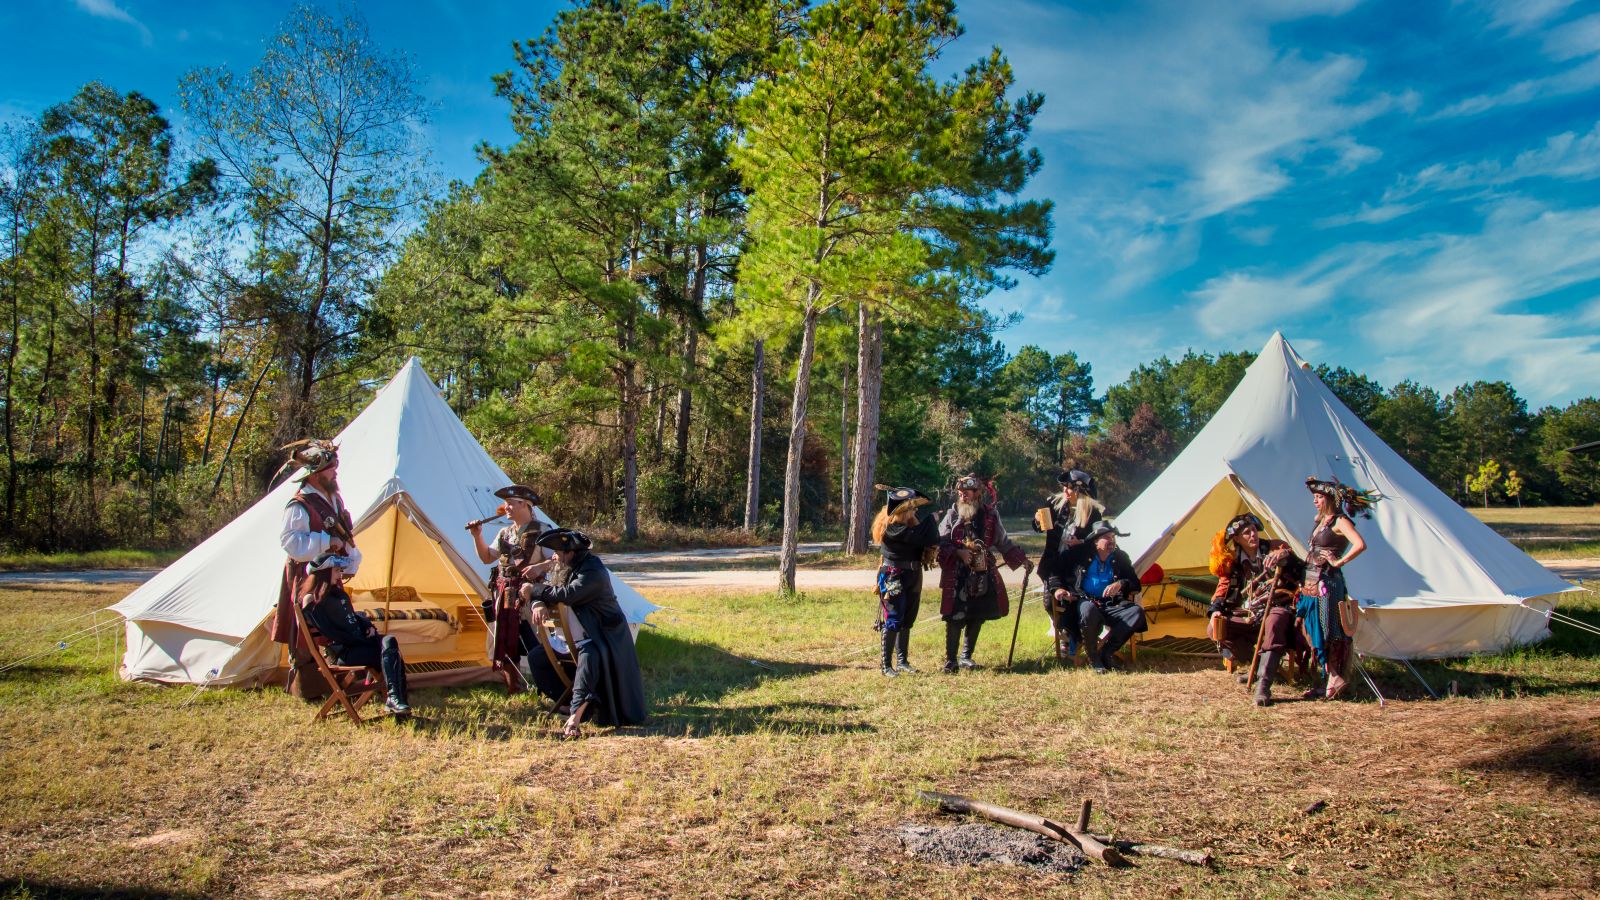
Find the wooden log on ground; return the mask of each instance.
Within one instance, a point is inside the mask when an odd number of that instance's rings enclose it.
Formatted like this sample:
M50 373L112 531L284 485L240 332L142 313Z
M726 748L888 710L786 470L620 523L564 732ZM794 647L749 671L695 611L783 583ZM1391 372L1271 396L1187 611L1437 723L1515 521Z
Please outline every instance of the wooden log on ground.
M1173 860L1196 866L1209 867L1215 860L1208 851L1198 851L1126 840L1114 840L1109 836L1095 835L1096 839L1128 855L1153 857Z
M961 796L930 791L918 791L918 798L947 812L975 815L1033 832L1078 847L1085 855L1113 866L1127 865L1126 861L1115 847L1108 847L1091 836L1081 833L1075 835L1067 827L1044 817Z

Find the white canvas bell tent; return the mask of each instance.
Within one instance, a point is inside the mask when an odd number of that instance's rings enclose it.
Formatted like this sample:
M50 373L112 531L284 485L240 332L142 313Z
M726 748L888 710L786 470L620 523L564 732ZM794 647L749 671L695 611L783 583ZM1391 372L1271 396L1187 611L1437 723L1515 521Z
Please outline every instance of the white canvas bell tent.
M1115 521L1129 536L1120 542L1142 574L1158 563L1167 574L1205 573L1212 536L1233 516L1249 509L1262 518L1270 535L1287 540L1303 557L1315 512L1303 479L1310 475L1380 492L1372 519L1355 520L1368 549L1347 570L1348 588L1364 610L1356 647L1363 653L1392 658L1431 658L1492 651L1548 637L1547 611L1554 608L1556 594L1574 589L1487 527L1417 472L1344 406L1277 332L1222 407L1173 462ZM1146 640L1168 633L1196 633L1194 617L1162 608Z
M453 616L451 633L414 645L401 642L408 665L421 664L413 683L459 683L489 676L487 630L478 604L486 592L486 567L479 562L465 522L492 514L499 501L492 492L512 482L449 408L417 360L413 357L336 438L340 454L339 481L342 495L355 522L355 542L364 554L360 570L347 586L360 607L368 591L391 597L410 587L421 601ZM267 626L278 596L285 557L278 541L284 507L299 485L287 480L218 532L111 608L126 619L127 647L123 662L123 677L163 682L221 685L262 683L281 673L282 648L270 640ZM656 607L618 579L612 578L618 599L635 629Z

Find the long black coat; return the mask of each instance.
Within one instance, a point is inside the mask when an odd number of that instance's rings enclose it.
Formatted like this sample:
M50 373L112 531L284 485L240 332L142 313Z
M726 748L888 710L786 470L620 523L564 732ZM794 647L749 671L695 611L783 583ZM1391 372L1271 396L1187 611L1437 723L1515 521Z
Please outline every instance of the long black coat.
M586 553L576 560L565 584L540 586L535 596L547 603L560 603L568 606L584 630L586 639L578 649L580 670L584 668L584 654L594 654L597 664L593 667L599 684L587 685L599 703L594 718L601 725L629 725L642 723L648 716L637 655L626 617L612 588L610 574L597 555ZM575 698L580 685L574 684Z

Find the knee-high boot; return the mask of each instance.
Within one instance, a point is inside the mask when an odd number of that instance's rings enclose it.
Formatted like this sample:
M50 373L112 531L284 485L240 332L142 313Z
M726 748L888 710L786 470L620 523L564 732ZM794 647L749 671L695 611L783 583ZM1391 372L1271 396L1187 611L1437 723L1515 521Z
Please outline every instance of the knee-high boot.
M1285 651L1279 650L1268 650L1261 653L1258 663L1257 678L1254 695L1254 701L1256 706L1269 706L1271 702L1271 688L1278 665Z
M946 622L945 651L946 661L943 668L944 673L952 674L958 671L957 653L961 635L962 622L957 621Z
M909 664L908 653L910 628L903 628L897 632L896 649L896 670L903 673L913 673L917 671Z
M982 626L982 621L973 620L966 623L964 638L958 663L960 668L973 669L978 668L977 664L973 661L972 656L978 636Z
M884 628L881 637L881 662L880 666L882 674L889 677L894 677L898 674L893 665L892 656L895 646L898 632Z

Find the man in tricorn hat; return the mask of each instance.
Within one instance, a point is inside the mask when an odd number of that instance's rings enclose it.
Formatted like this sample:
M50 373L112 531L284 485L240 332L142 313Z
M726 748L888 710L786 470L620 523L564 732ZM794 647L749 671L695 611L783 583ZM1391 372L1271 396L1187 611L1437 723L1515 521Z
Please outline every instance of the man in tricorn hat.
M579 737L582 722L591 717L603 725L631 725L643 722L647 715L641 675L630 628L612 586L611 575L597 555L591 553L592 542L585 533L563 527L545 531L538 539L538 545L553 550L558 565L546 583L530 585L534 626L539 627L557 604L570 608L582 634L574 635L576 666L572 687L571 711L561 735L569 739Z
M544 528L535 511L541 500L530 486L514 484L496 490L494 495L502 500L495 513L511 518L511 524L500 529L492 543L486 544L482 536L482 521L469 526L480 562L497 563L490 580L490 597L484 601L485 621L494 626L494 666L500 672L510 694L521 692L519 659L527 654L535 679L553 679L552 684L559 686L559 678L533 649L539 645L531 626L530 604L524 589L542 579L552 564L553 552L536 544Z
M291 603L299 602L308 622L329 644L330 656L337 665L381 667L387 687L386 709L399 716L410 715L404 665L396 637L380 634L368 619L354 610L343 583L358 570L362 555L353 542L353 521L338 491L338 449L329 441L315 439L298 442L290 461L302 467L295 479L302 485L285 508L279 542L289 558L273 624L273 640L291 645L290 691L304 691L303 672L314 672L307 654L317 652L305 637L296 638Z
M1074 610L1091 667L1099 674L1120 666L1114 655L1133 634L1147 630L1145 613L1139 601L1140 581L1126 552L1117 547L1116 538L1127 534L1117 530L1110 521L1102 519L1093 525L1082 543L1059 554L1046 586L1065 611ZM1103 628L1106 633L1105 641L1098 642ZM1068 627L1059 621L1057 628Z
M957 501L942 517L939 527L941 538L937 557L941 570L941 615L946 623L946 674L977 667L971 657L983 622L1008 615L1007 589L997 571L996 552L1012 570L1022 567L1031 573L1033 565L1023 550L1008 538L993 503L993 484L971 473L956 480ZM957 658L957 641L961 641L961 653Z
M880 602L881 656L880 668L883 675L891 677L916 671L909 665L908 652L910 633L919 613L924 569L932 566L932 552L941 542L936 519L930 516L919 519L916 510L931 501L926 495L912 488L877 485L877 489L886 492L885 505L877 514L872 525L873 540L880 545L882 556L876 590Z

